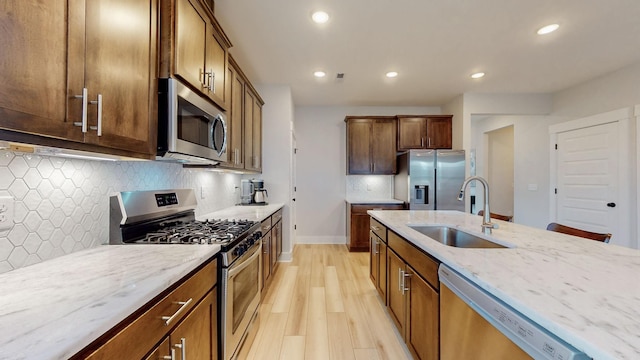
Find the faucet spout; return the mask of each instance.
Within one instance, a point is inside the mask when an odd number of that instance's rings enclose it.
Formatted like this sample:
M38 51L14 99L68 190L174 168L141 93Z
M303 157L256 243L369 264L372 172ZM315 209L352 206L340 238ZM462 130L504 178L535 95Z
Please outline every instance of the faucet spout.
M491 230L498 228L498 225L491 223L490 213L489 198L489 187L488 183L484 178L477 176L473 176L468 178L463 182L458 198L459 202L463 200L466 187L471 181L475 180L481 183L483 187L484 206L483 211L483 218L482 229L483 233L488 235L491 234Z

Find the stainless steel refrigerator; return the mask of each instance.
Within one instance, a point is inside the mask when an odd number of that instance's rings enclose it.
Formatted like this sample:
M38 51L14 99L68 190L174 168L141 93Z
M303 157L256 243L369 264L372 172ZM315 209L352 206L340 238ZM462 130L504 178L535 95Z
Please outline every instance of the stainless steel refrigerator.
M397 160L398 172L394 179L394 185L395 189L394 196L397 200L405 201L411 210L456 210L465 211L464 202L456 200L465 179L465 150L411 150L398 156Z

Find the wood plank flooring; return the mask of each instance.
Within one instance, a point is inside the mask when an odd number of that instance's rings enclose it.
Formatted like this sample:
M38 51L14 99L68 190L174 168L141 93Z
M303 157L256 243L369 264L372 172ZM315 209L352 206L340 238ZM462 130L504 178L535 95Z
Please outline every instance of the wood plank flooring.
M292 263L280 263L260 307L260 327L253 343L247 354L247 359L317 360L394 360L411 359L407 349L390 319L369 277L369 253L349 253L344 245L295 245Z

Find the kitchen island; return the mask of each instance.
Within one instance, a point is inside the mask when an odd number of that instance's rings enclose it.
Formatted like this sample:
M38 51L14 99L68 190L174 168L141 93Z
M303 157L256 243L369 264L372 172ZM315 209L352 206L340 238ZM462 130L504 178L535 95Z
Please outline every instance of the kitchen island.
M220 245L137 245L106 245L77 252L9 272L0 274L1 293L0 298L0 359L67 359L101 336L158 295L196 269L220 251Z
M640 251L501 221L494 221L500 225L489 237L492 241L512 247L501 249L468 249L451 247L440 243L412 229L407 225L448 225L481 236L482 217L455 211L369 211L370 215L391 230L469 279L477 285L523 314L547 330L595 359L640 359L640 283L637 278L640 273Z

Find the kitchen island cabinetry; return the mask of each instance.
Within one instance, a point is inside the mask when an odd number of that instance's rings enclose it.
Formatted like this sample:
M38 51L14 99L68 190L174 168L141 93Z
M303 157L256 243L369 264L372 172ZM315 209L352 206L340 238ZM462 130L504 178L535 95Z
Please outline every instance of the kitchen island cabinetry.
M345 120L347 127L347 174L356 175L376 174L383 175L390 175L396 173L396 119L392 116L373 116L365 117L347 116Z
M400 334L403 338L414 358L422 360L439 358L439 285L437 272L439 263L393 232L388 230L387 268L388 292L387 309Z
M0 25L6 34L0 40L4 55L0 75L3 80L0 86L0 113L3 139L20 142L146 158L155 158L156 146L157 50L158 0L139 0L51 1L43 2L12 0L1 2L0 12L7 15L0 18ZM129 26L122 26L118 21L103 21L104 14L126 12Z
M367 252L370 250L369 239L370 221L367 212L369 210L401 210L405 207L401 202L399 203L353 203L347 202L346 206L347 220L347 226L346 233L348 250L354 252Z
M218 23L207 7L198 0L175 0L174 11L175 27L175 34L170 26L163 26L164 49L173 49L173 66L171 71L175 76L179 77L206 96L223 109L227 109L227 101L226 97L228 53L231 43ZM163 10L170 13L168 1Z
M161 356L168 356L173 350L177 354L188 354L189 358L207 359L218 352L217 325L217 299L216 295L217 261L214 259L183 281L164 296L160 295L158 300L153 300L137 311L128 319L122 322L86 348L74 356L73 360L86 358L94 360L105 359L141 358L150 352L154 353L158 352ZM154 345L164 338L168 339L168 348L165 341L155 350Z
M370 277L380 296L384 304L387 305L387 228L371 217L370 222Z
M398 125L398 136L397 147L398 151L404 151L412 149L452 149L452 115L422 115L418 116L412 115L397 115Z

